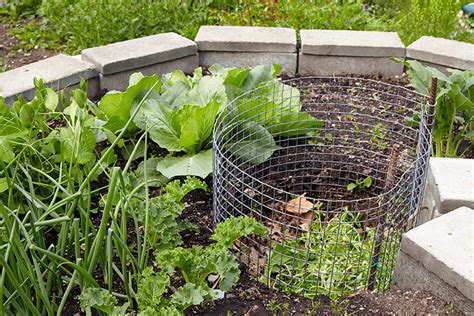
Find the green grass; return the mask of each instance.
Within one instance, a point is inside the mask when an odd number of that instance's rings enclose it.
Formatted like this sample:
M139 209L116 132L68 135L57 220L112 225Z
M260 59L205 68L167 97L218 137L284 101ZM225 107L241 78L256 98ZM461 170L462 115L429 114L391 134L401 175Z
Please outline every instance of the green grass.
M397 31L406 45L424 35L474 42L474 35L460 25L457 14L462 6L467 0L415 0L410 1L378 0L365 1L361 0L289 0L285 1L265 0L257 1L241 0L237 1L219 0L163 0L159 1L145 0L77 0L36 0L22 1L22 5L17 6L13 0L8 0L7 6L0 11L11 22L20 17L39 17L25 26L17 28L11 32L22 42L21 47L29 50L36 45L70 53L77 53L82 49L164 32L175 32L192 39L201 25L251 25L291 27L297 29L335 29Z

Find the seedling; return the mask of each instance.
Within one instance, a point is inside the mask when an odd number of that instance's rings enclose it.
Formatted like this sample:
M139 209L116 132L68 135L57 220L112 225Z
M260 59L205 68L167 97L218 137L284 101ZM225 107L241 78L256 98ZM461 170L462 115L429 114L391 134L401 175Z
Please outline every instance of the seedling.
M347 313L347 308L350 302L348 299L346 299L341 301L337 300L332 300L331 303L331 310L334 315L346 315Z
M315 316L319 314L317 312L320 305L320 302L318 301L313 301L315 300L311 301L311 307L306 308L306 314L309 316Z
M387 140L386 142L385 140L388 135L388 129L386 125L387 124L378 123L374 126L373 135L371 139L372 141L372 147L373 149L376 145L380 150L384 151L388 144Z
M372 184L372 178L369 176L368 176L362 180L359 179L354 182L352 182L347 185L347 190L351 192L358 191L362 191L369 188Z
M289 307L289 303L277 303L275 299L273 299L268 302L267 307L268 311L273 315L278 315L285 316Z

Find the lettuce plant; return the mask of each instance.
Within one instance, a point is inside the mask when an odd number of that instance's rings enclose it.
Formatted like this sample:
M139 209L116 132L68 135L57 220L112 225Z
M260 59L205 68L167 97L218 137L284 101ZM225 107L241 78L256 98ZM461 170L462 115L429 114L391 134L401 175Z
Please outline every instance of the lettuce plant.
M143 101L129 128L132 133L138 128L148 133L151 139L170 153L165 158L157 162L157 170L168 178L183 175L194 175L204 178L212 172L212 130L218 115L224 111L237 114L238 119L228 126L232 133L242 133L255 136L247 141L231 146L230 150L239 157L248 159L254 163L260 163L269 158L277 148L273 137L287 137L305 133L310 128L316 131L322 123L307 113L302 113L298 90L275 80L281 70L280 66L259 66L247 69L235 68L224 68L216 65L210 68L211 75L203 76L201 68L197 68L191 76L187 76L181 70L176 70L163 76L160 80L157 76L146 77L140 74L134 74L130 79L130 85L125 92L111 92L103 97L98 106L105 116L103 127L114 133L121 130L139 103ZM233 108L229 110L228 103L237 97L255 89L258 94L255 98L255 102L235 102ZM146 93L147 99L143 100Z

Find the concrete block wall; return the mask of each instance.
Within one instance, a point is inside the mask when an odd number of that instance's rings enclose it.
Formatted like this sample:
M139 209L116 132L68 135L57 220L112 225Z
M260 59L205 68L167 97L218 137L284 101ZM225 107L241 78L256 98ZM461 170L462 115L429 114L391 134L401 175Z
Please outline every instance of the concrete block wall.
M81 53L82 59L93 64L100 75L100 84L102 89L111 90L124 90L128 85L128 80L131 74L135 72L141 72L145 75L158 74L163 74L171 71L177 68L181 69L185 72L192 72L198 65L197 47L194 42L175 33L164 33L161 34L120 42L98 47L86 49Z
M423 63L434 66L444 71L449 68L474 70L474 45L439 38L423 37L406 48L394 32L382 32L317 30L302 30L300 42L298 44L296 30L287 28L225 26L202 26L194 42L174 33L165 33L87 49L78 56L59 55L9 71L0 74L0 93L9 105L20 95L31 100L34 91L33 78L43 78L48 85L56 89L71 89L77 87L81 78L89 82L89 96L94 97L101 90L122 90L126 88L130 74L139 71L146 75L167 73L177 68L189 73L198 66L210 66L215 63L228 67L249 67L257 65L279 63L283 68L283 72L289 75L297 74L322 76L343 75L379 75L386 76L401 75L403 71L402 65L388 59L392 57L417 59Z
M0 73L0 94L5 100L7 104L12 104L20 95L28 100L32 100L35 89L33 82L35 78L42 78L48 86L54 89L59 90L63 89L68 90L74 89L78 87L81 79L88 80L88 90L89 98L97 95L100 89L98 74L95 70L93 65L89 63L70 56L60 54L37 62L14 69L6 72Z
M303 75L318 75L322 76L343 75L381 75L385 77L402 75L404 68L402 64L393 61L388 58L393 57L404 58L406 50L397 33L389 32L350 31L330 30L301 30L301 50L299 54L299 73Z
M282 66L282 72L292 76L297 73L297 39L296 30L287 28L259 27L223 26L204 26L200 28L195 40L199 50L200 64L207 67L217 63L225 67L251 67L259 65L267 65L278 64Z
M410 59L415 59L428 66L434 67L446 73L448 68L464 70L469 69L474 70L474 45L472 44L445 39L426 36L424 36L411 44L407 48L407 57Z
M468 315L474 314L474 210L466 207L462 207L413 229L403 235L394 274L394 278L398 286L403 289L420 290L426 290L442 298L448 302L452 302L455 306Z
M424 198L418 219L418 225L420 225L460 207L464 207L474 208L474 159L448 158L440 158L432 157L430 159Z

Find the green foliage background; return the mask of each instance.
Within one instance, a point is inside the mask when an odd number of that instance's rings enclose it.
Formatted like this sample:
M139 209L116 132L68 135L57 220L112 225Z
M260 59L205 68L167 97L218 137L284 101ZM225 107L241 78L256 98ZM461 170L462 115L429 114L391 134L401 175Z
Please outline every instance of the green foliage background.
M3 19L11 22L20 17L33 18L28 26L20 26L11 32L22 41L21 48L28 49L38 46L72 53L76 53L85 48L163 32L176 32L186 37L193 39L201 25L257 25L291 27L297 29L339 29L362 30L397 31L407 45L423 35L428 35L474 42L474 35L459 23L458 13L467 0L416 0L406 1L384 0L262 0L240 0L236 1L222 0L59 0L31 0L21 1L7 0L7 5L0 9Z

